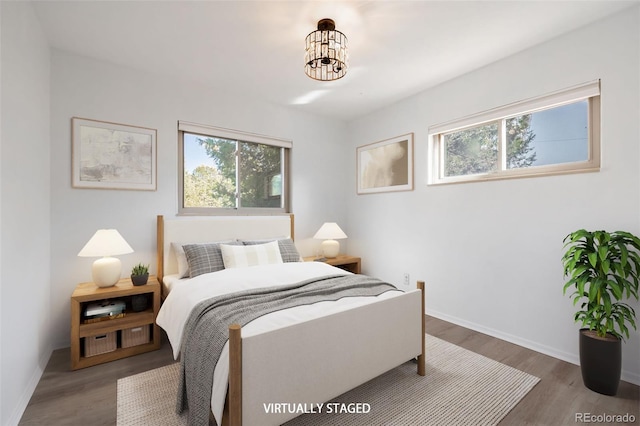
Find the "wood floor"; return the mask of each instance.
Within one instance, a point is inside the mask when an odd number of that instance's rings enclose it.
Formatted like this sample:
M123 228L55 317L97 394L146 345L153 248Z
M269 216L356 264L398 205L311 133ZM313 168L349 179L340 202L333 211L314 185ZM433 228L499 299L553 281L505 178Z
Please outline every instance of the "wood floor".
M545 425L554 426L580 424L576 419L576 413L624 415L628 413L636 418L634 424L640 424L640 388L622 381L617 396L611 397L598 394L587 389L583 386L579 367L489 336L427 316L427 333L531 374L541 379L534 389L504 418L500 425ZM169 344L164 339L160 350L76 371L69 371L70 359L69 349L61 349L54 352L21 420L20 425L54 426L63 425L116 425L116 382L120 378L163 366L173 361Z

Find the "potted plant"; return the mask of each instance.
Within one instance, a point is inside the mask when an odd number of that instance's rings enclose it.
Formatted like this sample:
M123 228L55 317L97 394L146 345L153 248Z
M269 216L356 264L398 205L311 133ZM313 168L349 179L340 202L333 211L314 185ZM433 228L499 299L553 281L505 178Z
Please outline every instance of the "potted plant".
M584 385L593 391L607 395L616 395L621 373L621 341L629 337L628 325L636 329L634 308L621 301L633 298L638 301L640 261L640 239L627 232L588 231L581 229L570 234L563 240L565 252L562 258L564 269L564 275L571 278L564 284L563 295L571 286L574 306L581 301L580 309L574 316L575 321L583 324L579 336L580 364Z
M149 276L148 269L149 265L144 265L141 263L133 267L131 273L131 279L134 286L146 285Z

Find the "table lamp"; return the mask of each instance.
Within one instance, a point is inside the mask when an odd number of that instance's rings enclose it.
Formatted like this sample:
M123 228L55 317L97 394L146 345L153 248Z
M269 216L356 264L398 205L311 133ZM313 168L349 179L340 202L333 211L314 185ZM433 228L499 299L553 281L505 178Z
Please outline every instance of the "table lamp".
M99 229L86 244L78 254L79 257L101 257L92 264L92 274L93 282L99 287L109 287L114 285L121 279L121 260L111 256L132 253L133 250L116 229Z
M339 243L336 239L340 239L347 238L347 236L335 222L328 222L323 224L314 236L314 239L324 239L320 246L324 256L328 258L335 258L339 253L340 248Z

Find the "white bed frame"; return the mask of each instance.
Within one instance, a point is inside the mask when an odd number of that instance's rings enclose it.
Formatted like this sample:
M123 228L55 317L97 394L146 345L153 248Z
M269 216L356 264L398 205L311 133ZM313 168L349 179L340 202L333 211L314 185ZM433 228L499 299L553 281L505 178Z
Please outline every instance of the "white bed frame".
M418 282L418 289L396 297L381 300L356 308L253 336L243 338L241 327L235 323L229 326L229 390L222 425L279 425L293 418L296 414L283 413L279 414L266 413L263 403L318 403L328 401L404 363L417 357L417 374L425 376L425 311L424 282ZM158 254L158 278L177 272L177 265L171 250L171 242L196 243L236 238L243 239L258 239L282 237L294 238L294 215L281 216L183 217L168 219L158 216L157 234Z

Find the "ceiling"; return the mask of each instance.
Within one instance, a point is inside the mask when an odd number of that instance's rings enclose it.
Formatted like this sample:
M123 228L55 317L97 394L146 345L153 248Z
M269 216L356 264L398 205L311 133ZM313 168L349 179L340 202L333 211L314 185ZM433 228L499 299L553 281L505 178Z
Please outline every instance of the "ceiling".
M369 1L49 1L32 2L44 31L52 47L133 68L194 82L223 91L348 121L398 101L403 98L639 3L632 1ZM304 39L321 18L332 18L349 39L350 67L346 77L332 82L318 82L307 77L303 70Z

